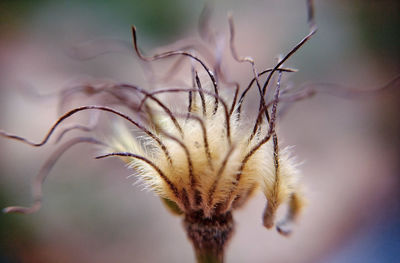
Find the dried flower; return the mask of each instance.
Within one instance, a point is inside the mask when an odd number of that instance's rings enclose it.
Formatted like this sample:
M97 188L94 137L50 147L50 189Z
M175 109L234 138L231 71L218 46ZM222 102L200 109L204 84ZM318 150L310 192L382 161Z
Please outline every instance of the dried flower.
M236 61L250 64L253 70L254 77L239 98L240 85L225 78L218 53L206 62L193 52L181 49L146 57L141 54L137 45L136 28L132 28L135 50L138 56L145 61L153 61L170 57L188 57L192 62L192 85L173 85L166 79L162 89L149 91L124 83L111 83L98 85L86 84L60 93L61 104L65 102L71 93L82 93L88 96L95 94L104 93L108 99L101 102L104 106L85 106L73 109L60 117L40 143L33 143L24 138L0 131L1 136L21 141L36 147L44 145L59 125L67 118L82 111L109 112L126 120L136 127L134 133L122 122L113 122L113 132L107 143L91 137L77 137L62 145L43 166L34 185L35 204L29 208L19 207L6 207L5 212L33 213L40 208L42 195L41 185L51 168L60 156L73 145L84 142L100 145L105 154L95 158L100 159L112 156L117 156L130 165L143 185L157 193L170 211L184 217L184 226L189 238L192 242L199 262L219 262L223 260L223 254L226 243L231 237L234 226L232 212L244 205L257 190L262 190L267 200L263 218L264 227L270 228L274 226L276 209L283 203L288 203L289 210L287 216L277 224L277 230L286 236L291 230L291 223L296 220L304 205L304 200L300 185L297 181L299 172L288 148L281 150L278 141L278 136L275 129L279 102L284 101L292 102L311 96L313 92L292 92L287 89L281 92L281 75L295 70L283 67L283 63L303 45L317 31L313 21L312 2L308 1L310 9L310 33L272 68L259 73L252 58L240 58L235 50L233 21L230 17L230 46L232 55ZM248 120L243 118L242 106L249 90L255 86L259 89L259 111L252 124L248 124ZM96 128L98 116L93 114L93 125L87 126L77 125L64 129L57 140L61 140L64 134L73 129L90 131ZM124 106L134 112L137 119L114 109L110 106ZM220 87L235 88L231 97L220 94ZM176 102L182 95L186 95L187 101L184 109L179 109L184 103ZM212 34L205 29L202 35L210 39ZM265 82L261 86L261 75L267 75ZM132 94L142 96L140 100L132 98ZM272 83L274 73L278 74L276 82ZM172 96L174 104L166 102ZM140 137L138 131L143 133Z

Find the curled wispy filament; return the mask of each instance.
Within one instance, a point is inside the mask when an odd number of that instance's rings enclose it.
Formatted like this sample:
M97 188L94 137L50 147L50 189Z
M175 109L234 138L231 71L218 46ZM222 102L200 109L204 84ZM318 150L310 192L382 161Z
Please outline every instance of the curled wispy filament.
M311 84L297 88L282 89L282 75L297 71L283 66L317 31L313 15L312 1L308 0L309 8L309 32L299 43L295 45L274 65L260 72L253 57L240 57L234 44L236 35L232 15L228 16L230 54L237 63L249 63L253 74L244 90L240 90L240 81L228 79L222 63L222 52L214 54L209 50L219 50L217 35L210 31L206 23L201 26L203 40L209 43L213 48L204 48L203 43L182 44L182 48L145 57L138 46L136 28L132 26L133 48L140 60L154 63L159 60L174 57L179 57L168 71L168 76L177 73L171 70L180 66L184 58L191 62L191 85L173 87L169 80L172 76L163 77L160 81L162 88L151 90L127 83L108 83L101 85L83 84L64 90L57 94L60 100L59 110L63 109L75 94L82 94L89 97L101 94L112 101L100 100L100 105L90 105L74 108L59 117L41 141L35 142L20 136L0 131L0 136L36 147L45 146L64 121L85 110L93 113L88 125L77 124L63 128L56 141L61 141L73 130L94 134L101 127L100 120L105 112L127 122L135 130L123 133L118 121L112 120L110 126L115 126L117 131L106 143L91 136L79 136L61 144L40 169L33 186L34 202L31 207L8 207L5 212L33 213L40 208L42 200L42 184L53 166L63 153L76 144L87 143L98 145L106 152L95 158L119 157L137 170L138 178L162 197L178 207L180 214L191 215L198 213L207 218L211 218L229 213L244 204L258 188L266 195L267 203L263 217L264 226L271 228L275 222L275 212L280 204L288 203L288 215L276 226L279 233L290 234L290 225L298 216L303 205L303 199L295 165L287 150L280 148L276 126L281 106L311 97L320 92L327 92L345 96L367 94L345 88L332 90L326 88L330 84ZM243 116L243 105L250 102L249 94L254 85L258 90L257 105L259 110L250 123ZM381 89L386 89L398 84L400 76ZM177 110L176 104L185 105L185 110ZM183 93L188 101L177 101ZM174 99L174 103L168 103L165 97ZM227 89L228 96L224 95L223 88ZM135 136L138 132L144 136Z

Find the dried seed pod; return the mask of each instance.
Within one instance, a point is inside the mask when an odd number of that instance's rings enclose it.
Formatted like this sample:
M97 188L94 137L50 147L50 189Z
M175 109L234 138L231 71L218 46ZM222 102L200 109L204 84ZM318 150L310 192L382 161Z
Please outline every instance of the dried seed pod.
M61 155L73 145L84 141L100 145L105 153L95 158L100 159L117 156L130 165L143 185L158 194L168 209L173 213L183 217L184 227L195 249L198 262L222 262L224 257L224 249L234 231L233 210L243 206L258 189L263 192L267 200L263 221L264 227L271 228L275 223L275 212L282 203L289 203L289 210L286 218L277 225L278 232L285 235L290 233L290 226L298 217L304 205L304 200L298 178L299 172L288 148L280 150L276 128L278 113L278 104L285 100L291 101L307 97L289 91L281 92L281 78L283 73L296 71L282 67L284 63L315 34L316 28L313 19L312 1L309 0L310 24L310 33L270 69L259 72L253 59L249 57L240 58L234 45L234 29L232 16L229 17L230 35L230 48L233 58L239 63L250 63L253 74L252 79L237 101L241 85L237 81L230 81L224 76L219 53L209 63L195 53L184 48L160 53L153 56L146 57L139 51L136 28L132 26L133 46L139 58L147 62L174 57L186 58L191 61L191 85L181 88L165 84L163 89L150 91L125 83L109 83L98 86L87 84L66 91L60 94L60 105L67 103L71 94L81 93L87 96L104 93L110 100L102 106L84 106L76 108L64 114L56 121L42 141L35 143L21 137L0 131L0 136L16 140L37 147L45 145L58 127L71 116L83 111L110 113L128 122L144 135L139 137L128 129L126 125L119 121L112 123L114 131L105 143L93 138L76 138L61 146L48 161L37 177L34 186L35 202L31 208L12 207L6 208L4 212L33 213L40 207L42 197L41 186L50 169ZM247 93L253 86L254 81L258 90L259 110L252 124L248 125L243 116L242 106ZM76 125L64 129L57 139L62 140L64 134L74 129L90 132L97 128L97 119L88 126ZM208 27L202 27L203 33L210 41L210 45L217 45L214 34L205 31ZM235 86L234 96L224 96L220 89ZM126 107L131 113L126 114L110 106ZM181 93L188 97L188 102L176 102ZM172 108L179 108L177 104L185 104L184 110L172 110ZM266 95L268 88L274 95L269 99ZM278 73L277 82L273 83L274 73ZM260 79L264 74L268 74L263 84ZM133 100L131 95L137 95L141 100ZM172 96L173 103L167 103Z

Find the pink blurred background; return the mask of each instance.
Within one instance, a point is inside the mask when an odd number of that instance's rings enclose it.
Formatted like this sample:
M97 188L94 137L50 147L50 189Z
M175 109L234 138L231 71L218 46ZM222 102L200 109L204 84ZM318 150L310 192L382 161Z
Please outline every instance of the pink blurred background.
M284 145L295 145L294 151L300 161L309 204L292 236L288 239L263 228L261 218L266 200L260 193L235 215L236 232L227 250L227 262L400 262L399 179L399 86L373 96L353 99L323 94L294 105L277 125ZM33 4L29 1L2 1L0 7L0 129L39 141L57 118L57 100L32 98L21 90L32 89L44 94L58 91L70 84L90 77L122 81L143 85L145 78L138 59L130 48L130 25L135 24L139 31L140 45L149 55L154 47L168 44L187 36L196 36L198 18L204 5L201 1L170 0L166 1L52 1L40 0ZM0 262L194 262L192 251L181 226L181 219L170 215L164 208L156 195L132 185L136 179L127 177L132 173L118 160L93 160L96 153L91 147L77 146L65 154L56 165L44 186L44 201L42 209L34 215L0 215ZM400 27L399 2L386 1L316 1L317 35L287 62L286 66L298 68L299 72L286 79L284 84L299 85L308 82L332 82L364 90L381 87L400 72ZM278 1L220 1L215 4L211 24L218 32L228 35L226 13L232 11L235 19L237 48L240 54L252 56L260 70L272 66L278 54L285 54L308 32L305 1L290 0ZM0 137L0 208L12 205L28 205L31 201L30 185L36 172L54 147L53 142L39 150ZM244 87L252 77L251 68L228 58L229 71ZM84 61L71 57L71 52L77 50L84 54L109 52Z

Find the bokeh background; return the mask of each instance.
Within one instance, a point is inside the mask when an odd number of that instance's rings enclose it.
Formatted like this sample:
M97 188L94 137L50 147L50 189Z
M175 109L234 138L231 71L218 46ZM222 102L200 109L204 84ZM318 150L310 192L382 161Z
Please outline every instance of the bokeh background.
M261 220L265 199L261 194L252 199L245 208L235 213L237 225L236 233L227 250L227 262L400 262L399 149L400 124L399 117L399 87L393 87L373 96L349 99L320 93L312 99L295 104L279 122L279 131L285 145L295 145L294 152L303 163L301 167L309 201L309 205L291 237L287 238L263 228ZM130 48L130 25L135 24L139 30L140 46L149 54L156 47L168 44L188 36L196 36L198 19L204 6L204 1L167 0L69 1L18 1L2 0L0 4L0 128L39 141L57 117L57 99L38 98L26 92L35 90L42 94L49 94L88 77L130 82L141 85L146 82L139 61ZM181 226L181 219L170 215L155 195L132 185L136 179L126 177L133 173L117 160L93 161L96 152L90 147L78 146L64 155L54 168L44 187L44 201L42 209L34 215L0 215L0 262L194 262L192 251ZM319 29L317 35L288 61L287 66L298 68L299 72L285 80L286 84L297 85L312 82L331 82L359 89L375 89L381 87L400 72L400 3L395 0L378 1L316 1L316 18ZM272 66L278 55L286 52L308 32L305 1L292 0L264 1L259 0L243 1L215 1L210 23L217 32L228 35L226 13L233 11L236 27L236 44L240 54L253 56L260 70ZM30 182L54 147L53 142L38 150L19 143L0 138L0 207L18 204L27 205L31 202ZM228 58L229 71L244 87L251 77L251 69Z

